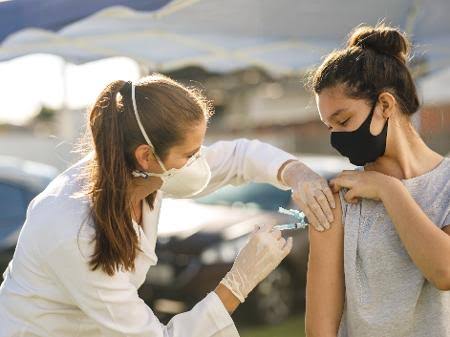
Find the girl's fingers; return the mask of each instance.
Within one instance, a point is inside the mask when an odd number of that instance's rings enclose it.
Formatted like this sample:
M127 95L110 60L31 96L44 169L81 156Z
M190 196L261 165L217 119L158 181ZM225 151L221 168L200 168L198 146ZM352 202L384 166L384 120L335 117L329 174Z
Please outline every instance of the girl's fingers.
M348 175L356 174L359 172L352 170L343 170L339 175L339 176Z
M340 188L340 187L333 182L330 181L330 187L333 193L335 193L339 192Z
M356 193L354 189L352 189L345 193L344 199L349 203L353 203L357 202L357 200Z
M342 188L349 188L353 187L353 183L348 177L344 177L340 176L342 177L337 177L331 180L330 183L332 187L333 188L339 190Z

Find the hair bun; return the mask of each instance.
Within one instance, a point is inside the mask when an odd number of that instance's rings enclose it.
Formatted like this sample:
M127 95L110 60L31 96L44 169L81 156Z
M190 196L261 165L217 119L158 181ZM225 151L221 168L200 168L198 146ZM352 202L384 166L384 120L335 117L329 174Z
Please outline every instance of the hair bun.
M403 32L395 28L387 26L382 23L374 27L370 26L360 26L355 29L348 40L347 46L350 47L356 46L365 49L371 49L379 53L389 55L395 57L402 62L406 63L410 50L410 43Z

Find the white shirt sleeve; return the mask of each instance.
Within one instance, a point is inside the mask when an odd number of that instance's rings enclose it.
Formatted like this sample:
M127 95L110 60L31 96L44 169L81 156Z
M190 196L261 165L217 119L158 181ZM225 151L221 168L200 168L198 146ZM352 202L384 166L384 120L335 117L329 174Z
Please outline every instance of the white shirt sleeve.
M224 336L239 337L237 330L228 312L215 292L211 292L190 311L176 315L167 325L162 325L152 311L138 295L137 288L130 282L130 273L121 271L109 276L100 269L90 270L86 252L93 250L88 238L80 236L79 241L75 238L66 239L51 250L46 259L49 270L54 276L56 281L69 295L72 299L74 304L96 323L104 336L119 337L119 336L136 337L201 337Z
M298 159L298 158L280 149L269 144L254 140L244 139L243 138L230 141L219 141L203 149L206 158L212 173L211 181L205 189L195 197L200 197L213 192L223 186L228 184L237 185L243 184L248 182L267 183L271 184L286 191L290 188L282 184L278 181L277 176L279 169L284 162L290 159Z

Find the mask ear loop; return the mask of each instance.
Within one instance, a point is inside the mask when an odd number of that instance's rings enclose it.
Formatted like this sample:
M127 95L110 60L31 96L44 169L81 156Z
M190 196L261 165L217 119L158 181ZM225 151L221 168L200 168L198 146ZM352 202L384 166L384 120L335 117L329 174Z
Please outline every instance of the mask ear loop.
M375 108L378 103L378 97L380 96L376 96L376 98L373 105L372 110L372 115L374 112ZM386 119L386 123L388 119L389 120L390 117L387 117Z
M146 179L150 176L146 173L146 172L138 170L134 170L133 172L132 170L132 175L135 177L140 177Z
M369 130L369 132L372 136L372 133L370 131L370 126L372 122L372 121L376 106L378 103L378 97L377 95L374 101L370 112L368 116L368 119L370 119ZM386 123L388 122L389 118L390 117L388 117L385 122L385 126L383 127L386 127ZM382 130L381 132L383 132Z
M184 167L188 167L192 165L194 162L200 158L201 158L201 149L198 151L190 158L188 160L184 166Z
M159 164L164 171L165 172L167 172L167 170L157 154L156 155L155 149L148 136L146 133L139 116L135 97L135 86L133 82L131 82L131 94L133 109L137 122L141 132L147 143L150 147L151 148L154 155ZM150 176L146 172L140 171L136 171L138 172L133 171L133 176L138 177L142 177L142 178L146 179Z
M378 95L377 95L374 100L371 108L370 114L369 114L371 118L373 116L376 106L378 103Z

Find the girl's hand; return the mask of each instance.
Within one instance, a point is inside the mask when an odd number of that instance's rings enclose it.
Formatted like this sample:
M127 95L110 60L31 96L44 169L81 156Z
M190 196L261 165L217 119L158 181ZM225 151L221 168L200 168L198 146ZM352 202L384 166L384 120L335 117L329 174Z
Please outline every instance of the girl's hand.
M348 190L343 198L349 203L357 203L360 198L363 198L375 200L381 200L381 193L387 184L391 183L394 178L375 171L360 171L346 170L330 181L331 190L336 193L342 188L347 188Z
M299 161L287 164L282 173L282 181L292 189L292 198L298 206L300 210L304 212L309 222L316 230L321 231L330 228L330 223L334 221L333 213L331 209L336 207L333 195L328 185L328 182L318 174Z

